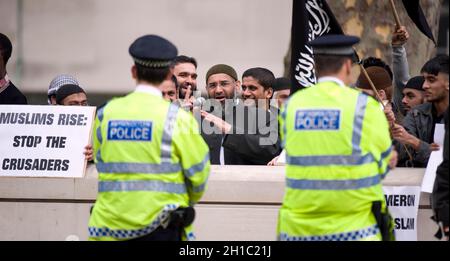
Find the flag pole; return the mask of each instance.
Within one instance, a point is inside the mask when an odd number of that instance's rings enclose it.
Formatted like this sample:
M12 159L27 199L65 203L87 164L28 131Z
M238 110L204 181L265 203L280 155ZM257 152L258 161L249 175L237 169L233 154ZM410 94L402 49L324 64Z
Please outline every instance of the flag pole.
M397 28L400 28L401 26L401 24L399 16L395 5L394 0L389 0L390 2L391 7L396 23Z

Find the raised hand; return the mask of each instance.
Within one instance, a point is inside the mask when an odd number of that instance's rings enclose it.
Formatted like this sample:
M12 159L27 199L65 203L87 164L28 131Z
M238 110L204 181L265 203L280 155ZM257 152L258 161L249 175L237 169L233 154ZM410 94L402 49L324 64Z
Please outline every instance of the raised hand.
M86 145L85 148L85 150L83 154L85 155L85 159L88 161L92 161L93 159L93 150L92 145Z
M391 42L392 46L403 46L407 42L409 38L409 34L405 26L400 26L402 27L396 27L392 35L392 39Z
M191 95L192 93L192 86L190 85L189 84L186 90L185 97L181 102L181 106L187 111L192 111L193 107L193 102L194 104L195 98Z

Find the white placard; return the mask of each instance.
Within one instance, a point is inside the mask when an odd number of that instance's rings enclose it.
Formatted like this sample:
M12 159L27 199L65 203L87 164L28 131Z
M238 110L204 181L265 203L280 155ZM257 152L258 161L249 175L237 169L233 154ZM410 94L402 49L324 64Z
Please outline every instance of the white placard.
M425 173L422 183L422 192L432 193L433 190L437 167L442 163L443 159L443 146L445 133L445 129L444 124L436 124L435 128L434 139L434 143L439 144L440 150L431 152L430 156Z
M417 224L418 210L420 199L420 195L421 191L419 186L383 186L386 202L390 213L394 219L396 241L417 241Z
M95 111L95 107L79 106L43 106L21 105L0 105L0 176L17 177L49 177L82 178L84 175L86 162L83 148L90 143L92 125Z

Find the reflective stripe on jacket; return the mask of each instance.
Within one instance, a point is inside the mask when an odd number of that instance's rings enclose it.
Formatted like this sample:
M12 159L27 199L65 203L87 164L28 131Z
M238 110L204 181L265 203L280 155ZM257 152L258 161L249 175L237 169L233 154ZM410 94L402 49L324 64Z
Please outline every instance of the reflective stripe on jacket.
M199 132L197 123L192 115L165 101L160 97L148 93L134 92L124 97L112 100L105 106L98 110L94 130L94 152L96 164L99 174L98 196L89 223L89 235L91 240L124 240L142 236L150 233L167 220L170 212L178 208L194 204L200 199L205 190L210 168L209 151ZM186 237L192 237L192 233L187 230Z

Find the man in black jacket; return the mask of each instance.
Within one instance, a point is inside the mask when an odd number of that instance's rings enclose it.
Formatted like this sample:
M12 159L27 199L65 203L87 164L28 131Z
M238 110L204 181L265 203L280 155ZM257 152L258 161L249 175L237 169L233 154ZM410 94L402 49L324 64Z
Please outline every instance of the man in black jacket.
M9 79L6 70L6 66L8 61L11 56L12 50L12 46L11 42L7 36L1 33L0 34L0 104L27 104L27 100L26 98Z
M266 165L272 158L280 153L280 146L278 138L278 125L276 112L272 114L270 111L254 106L245 106L241 101L237 99L237 93L240 89L240 83L237 77L237 74L233 68L227 65L220 64L214 66L207 72L206 81L206 88L210 99L202 107L201 114L202 118L201 127L202 135L209 147L211 164L230 165Z
M445 236L447 241L449 240L449 164L449 125L449 108L445 115L445 135L443 155L443 161L437 169L433 192L432 195L433 209L435 213L435 220L440 224L441 224L444 231L440 231L441 233L443 232Z

